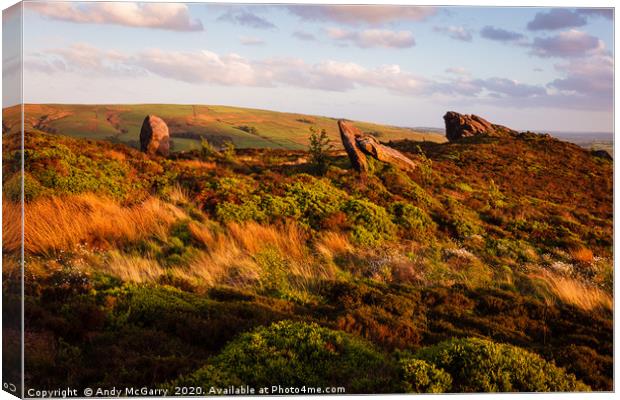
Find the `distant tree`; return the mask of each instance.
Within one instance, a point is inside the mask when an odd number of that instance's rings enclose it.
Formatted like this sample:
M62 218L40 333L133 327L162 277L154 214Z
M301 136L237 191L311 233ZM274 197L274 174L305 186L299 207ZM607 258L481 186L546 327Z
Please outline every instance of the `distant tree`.
M234 143L231 141L226 141L223 145L222 153L226 161L234 161L236 156Z
M418 144L417 149L419 154L419 158L421 162L419 165L419 171L422 179L424 183L428 185L432 182L433 178L433 164L431 159L427 156Z
M258 135L258 130L257 128L253 126L241 125L242 126L237 126L236 128L245 132L249 133L253 135Z
M201 148L200 149L202 159L206 159L216 154L217 152L215 149L209 142L206 138L202 137L200 139L200 144Z
M316 127L310 127L310 143L309 148L311 163L318 174L323 175L327 172L328 166L328 153L333 147L325 129L318 130Z

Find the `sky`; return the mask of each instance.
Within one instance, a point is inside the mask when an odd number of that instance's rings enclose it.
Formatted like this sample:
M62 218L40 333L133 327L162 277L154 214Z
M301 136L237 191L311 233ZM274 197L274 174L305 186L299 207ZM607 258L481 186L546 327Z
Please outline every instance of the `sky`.
M559 8L284 5L249 5L184 3L27 2L24 7L23 55L25 103L91 103L95 104L150 103L219 104L330 116L405 126L443 127L442 116L449 110L475 114L518 130L613 132L613 9ZM2 93L5 106L17 101Z

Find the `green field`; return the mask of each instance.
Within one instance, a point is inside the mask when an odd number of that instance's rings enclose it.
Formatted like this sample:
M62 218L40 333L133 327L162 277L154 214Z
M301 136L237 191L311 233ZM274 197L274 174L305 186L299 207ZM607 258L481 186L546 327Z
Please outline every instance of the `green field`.
M172 138L173 150L178 151L194 149L199 146L201 137L205 137L216 146L231 140L237 148L268 148L301 149L307 148L310 127L325 129L336 146L340 146L339 135L336 118L224 106L147 104L141 105L93 105L27 104L25 108L25 125L27 130L31 129L77 137L109 140L137 146L141 125L146 115L154 114L164 119L168 124ZM362 122L355 122L359 128L376 136L383 142L400 139L408 139L420 141L445 142L444 136L436 132ZM4 110L5 130L19 125L19 110L16 106Z

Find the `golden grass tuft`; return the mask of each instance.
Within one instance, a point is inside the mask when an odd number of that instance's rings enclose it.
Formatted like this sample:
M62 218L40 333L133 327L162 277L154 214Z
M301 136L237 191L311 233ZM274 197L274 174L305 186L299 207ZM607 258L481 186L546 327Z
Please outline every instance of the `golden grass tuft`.
M594 258L593 252L589 249L584 247L580 247L571 251L570 254L574 261L582 263L586 263L588 264L593 262Z
M181 166L194 170L200 169L211 170L215 169L217 165L215 162L207 162L199 160L195 160L191 159L193 160L180 160L176 162Z
M337 256L349 253L353 251L353 246L346 235L338 232L325 232L315 244L316 251L327 260L330 260Z
M335 274L334 268L323 266L308 253L306 245L307 238L305 233L295 224L287 224L283 226L266 226L253 222L243 224L233 223L228 225L222 231L214 231L205 225L194 223L189 223L189 229L194 239L203 244L206 250L202 253L188 266L184 268L173 268L172 272L181 277L208 286L218 283L223 283L239 286L256 283L266 271L262 271L257 258L262 252L268 249L273 249L287 260L288 273L301 286L309 285L311 281L323 278L332 278Z
M106 272L119 278L124 281L132 282L136 283L151 282L158 280L161 276L165 274L165 270L161 267L157 261L147 257L132 256L122 254L117 251L111 251L108 256L109 257L106 263Z
M178 205L182 205L189 204L190 200L189 201L190 195L188 191L179 185L175 185L169 192L168 196L171 202Z
M82 194L59 197L47 197L25 204L24 249L27 254L47 254L55 251L73 249L79 244L107 248L139 240L150 236L165 237L169 227L175 221L186 216L176 207L166 204L155 198L150 198L136 206L124 207L112 200L93 194ZM3 205L3 247L9 251L18 251L21 244L21 233L19 227L10 222L20 219L21 205L4 198Z
M578 280L559 276L548 272L546 272L539 276L547 285L554 296L562 302L573 305L586 311L591 311L599 309L613 310L613 299L609 294L599 288L587 284Z

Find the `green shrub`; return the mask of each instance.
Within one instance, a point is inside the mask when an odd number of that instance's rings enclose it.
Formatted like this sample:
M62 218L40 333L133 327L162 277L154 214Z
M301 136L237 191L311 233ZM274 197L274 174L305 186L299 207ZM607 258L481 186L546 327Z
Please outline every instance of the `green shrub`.
M260 207L270 218L275 219L284 218L286 217L299 218L301 213L294 199L290 197L274 196L267 194L261 198Z
M460 182L455 184L455 187L464 192L469 193L474 192L474 190L468 183L462 182Z
M434 175L433 170L433 163L431 159L427 157L423 150L422 150L420 146L417 146L418 153L418 157L420 161L418 165L418 170L423 182L427 185L429 185L432 183Z
M25 173L23 181L24 197L24 201L32 201L41 195L46 189L40 184L38 180L28 173ZM17 202L21 201L21 192L22 182L20 173L16 173L7 180L4 184L3 190L4 196L8 197L11 200Z
M395 237L396 227L385 209L369 201L361 199L352 199L345 202L341 209L347 216L347 219L353 228L352 235L353 239L358 243L362 245L372 245Z
M436 367L422 360L413 358L400 359L401 377L404 390L409 393L444 393L449 391L452 385L452 379L450 375L443 370Z
M208 158L217 154L217 152L215 149L209 142L206 138L201 136L200 141L200 153L201 157L203 160L207 160Z
M588 386L579 381L571 374L567 374L563 369L535 354L515 346L497 343L487 340L475 338L453 339L422 349L416 353L416 357L435 365L449 373L453 380L452 392L501 392L520 391L537 392L560 391L582 391L589 390Z
M469 209L459 202L451 198L448 198L447 205L445 210L446 222L459 239L465 239L476 234L480 234L483 230L480 224L478 216L475 212Z
M409 237L422 235L434 227L434 224L430 217L421 209L408 203L400 202L395 202L390 207L390 212L393 217L393 221L403 229Z
M241 126L237 126L236 128L245 132L248 133L255 135L258 135L258 130L256 127L252 126L244 125L239 125Z
M288 276L290 268L286 257L283 257L277 249L273 247L267 247L257 254L256 253L255 259L261 270L261 286L265 292L272 294L284 294L289 291L289 285Z
M25 150L26 167L36 180L44 187L54 189L55 193L78 193L89 192L104 193L119 199L125 199L133 187L131 181L127 178L130 174L130 168L125 164L119 161L103 157L99 154L92 156L87 156L75 153L65 145L58 144L53 147L46 148L42 150Z
M258 201L260 201L260 196L252 196L251 198L241 204L237 204L229 202L226 202L216 205L216 218L225 223L232 222L237 222L252 221L263 222L267 218L263 210L261 210Z
M222 156L223 154L225 160L231 162L235 161L236 157L235 146L233 142L231 141L226 141L223 146L222 152Z
M403 172L400 170L388 164L381 175L381 179L387 189L391 192L402 196L411 201L415 205L423 208L427 208L437 206L438 202L424 189Z
M286 196L291 198L298 207L300 214L300 222L317 230L321 228L321 223L323 219L339 210L344 200L348 197L346 193L335 187L326 179L317 179L303 174L298 177L304 179L286 186Z
M252 332L246 333L227 345L220 354L211 359L208 364L191 374L177 380L173 385L200 385L207 387L216 384L224 386L234 384L245 384L256 387L269 387L276 385L300 387L305 386L321 387L332 386L344 386L347 393L382 393L394 391L395 371L384 355L378 352L368 343L351 335L321 327L313 323L309 324L289 321L280 321L268 327L261 327Z
M245 199L249 194L256 190L256 182L251 177L241 176L229 177L225 176L213 182L211 186L219 197Z
M502 208L505 204L505 196L496 184L493 179L490 179L487 194L487 200L490 207L495 208Z

